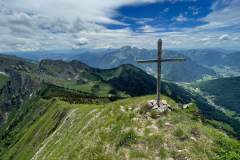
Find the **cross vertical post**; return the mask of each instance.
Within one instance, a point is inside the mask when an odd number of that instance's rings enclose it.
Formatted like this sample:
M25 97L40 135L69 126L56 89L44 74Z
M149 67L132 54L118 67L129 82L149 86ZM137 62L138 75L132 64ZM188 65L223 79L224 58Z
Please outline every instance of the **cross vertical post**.
M158 41L158 54L157 61L158 59L157 66L157 105L160 106L160 100L161 96L160 98L161 86L161 66L162 50L162 41L160 38Z

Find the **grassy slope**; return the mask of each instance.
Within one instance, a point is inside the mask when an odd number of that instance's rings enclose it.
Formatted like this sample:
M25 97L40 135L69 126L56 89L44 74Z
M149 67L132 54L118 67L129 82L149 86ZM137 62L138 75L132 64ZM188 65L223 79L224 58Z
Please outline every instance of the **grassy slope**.
M4 156L0 159L29 159L31 155L35 153L39 147L39 144L52 133L55 129L61 122L67 112L67 105L62 106L58 106L53 100L48 101L40 99L35 101L34 101L27 104L20 110L15 111L9 118L10 119L7 124L3 125L1 131L1 137L2 141L0 142L1 148L1 152Z
M69 80L65 78L55 77L50 75L42 74L40 75L40 79L48 83L52 83L58 86L62 86L69 89L73 89L77 91L82 91L90 93L94 93L96 95L104 96L108 96L109 92L114 88L108 84L103 82L98 79L94 80L88 80L87 83L81 84L74 80ZM29 75L34 79L39 79L39 75L33 73ZM120 92L117 94L121 95L122 93ZM124 96L126 96L125 94Z
M0 89L5 85L8 80L8 77L0 73Z
M175 111L163 115L159 118L156 118L155 113L151 112L150 117L146 116L146 108L140 106L145 104L146 100L153 99L153 96L145 96L117 101L112 103L96 105L92 104L81 104L71 105L65 102L54 99L49 100L37 99L25 105L21 112L15 112L14 117L19 117L17 120L10 116L10 122L3 127L9 130L0 129L1 137L5 135L5 141L0 142L2 151L0 155L0 159L15 159L19 160L34 159L100 159L98 160L111 159L144 158L148 159L172 157L175 159L180 159L186 157L196 160L213 159L226 159L225 154L229 157L234 156L240 159L240 146L239 142L229 138L221 132L201 122L198 116L194 115L195 111L195 106L187 110L181 110L174 101L166 97L164 97L173 107Z
M137 68L132 65L122 65L118 67L111 69L99 69L93 68L82 63L77 61L66 62L60 60L56 61L50 60L45 60L40 62L39 67L41 74L36 73L32 73L31 77L43 80L48 83L52 83L59 86L63 86L66 88L73 89L90 93L100 96L108 96L113 94L119 96L123 97L132 96L136 96L149 94L153 94L155 91L155 79L141 70ZM141 88L138 86L142 86Z

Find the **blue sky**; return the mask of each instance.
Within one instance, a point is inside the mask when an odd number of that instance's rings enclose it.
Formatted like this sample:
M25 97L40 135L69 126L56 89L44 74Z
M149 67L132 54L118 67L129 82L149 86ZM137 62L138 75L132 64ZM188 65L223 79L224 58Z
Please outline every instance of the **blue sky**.
M116 48L127 45L143 48L155 48L157 39L162 38L164 43L164 47L169 49L174 48L188 49L197 48L213 48L240 49L240 0L91 0L85 1L81 0L41 0L0 0L0 51L15 51L65 49L77 49L82 47L89 48L107 48L109 47Z
M178 28L193 27L205 24L204 22L199 21L199 19L204 17L208 15L211 11L211 7L214 1L204 0L199 1L192 1L172 2L170 1L153 3L151 4L131 6L124 6L118 9L119 16L113 17L120 22L127 23L132 30L136 30L141 29L143 24L151 26L157 28L161 28L166 31L170 31L174 28ZM141 20L146 17L146 20Z

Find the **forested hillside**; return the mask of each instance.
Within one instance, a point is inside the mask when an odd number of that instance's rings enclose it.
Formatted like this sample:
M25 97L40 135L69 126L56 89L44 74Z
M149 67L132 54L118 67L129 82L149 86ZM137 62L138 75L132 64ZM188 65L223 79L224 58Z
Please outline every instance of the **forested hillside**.
M240 77L232 77L230 78L225 78L207 81L206 81L199 83L196 84L196 87L199 87L200 90L203 91L206 96L212 96L212 99L216 104L226 108L230 110L235 111L239 114L240 112L240 98L239 100L240 94Z

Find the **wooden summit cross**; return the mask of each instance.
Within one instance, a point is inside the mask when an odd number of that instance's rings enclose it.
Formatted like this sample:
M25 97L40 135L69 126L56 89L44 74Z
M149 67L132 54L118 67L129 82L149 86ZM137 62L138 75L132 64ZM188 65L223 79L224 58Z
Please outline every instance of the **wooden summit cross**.
M157 59L141 60L137 60L138 63L157 63L157 106L160 107L160 100L161 84L161 63L164 62L178 62L185 61L185 59L183 58L172 58L162 59L162 41L160 38L158 41L158 52Z

